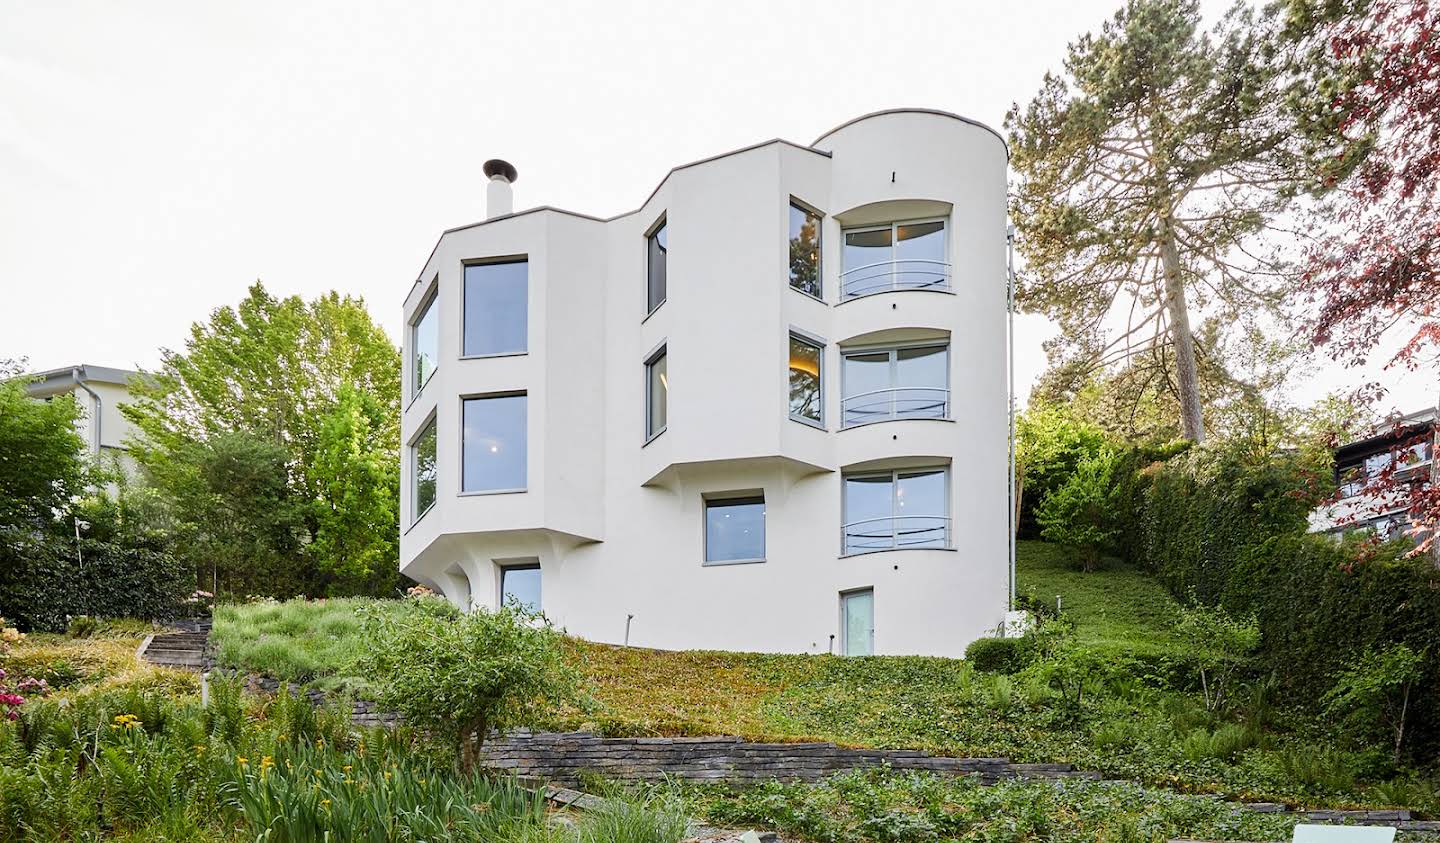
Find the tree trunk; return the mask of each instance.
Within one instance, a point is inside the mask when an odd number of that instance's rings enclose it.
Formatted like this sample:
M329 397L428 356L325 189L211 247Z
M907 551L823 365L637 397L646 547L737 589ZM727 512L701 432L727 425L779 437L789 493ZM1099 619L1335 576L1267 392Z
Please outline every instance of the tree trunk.
M487 732L487 725L483 719L473 724L463 732L461 740L461 768L467 774L471 774L480 766L481 754L481 748Z
M1161 253L1165 284L1166 306L1169 313L1171 338L1175 351L1176 370L1181 412L1182 434L1197 444L1204 441L1205 436L1193 337L1189 321L1186 294L1175 233L1168 217L1162 227Z

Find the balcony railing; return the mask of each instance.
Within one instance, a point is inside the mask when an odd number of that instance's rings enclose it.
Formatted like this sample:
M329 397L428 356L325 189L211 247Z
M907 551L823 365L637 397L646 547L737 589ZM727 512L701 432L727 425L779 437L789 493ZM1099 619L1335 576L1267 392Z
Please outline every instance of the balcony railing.
M842 528L842 546L844 554L855 554L900 549L948 548L950 544L950 518L939 516L894 516L881 518L867 519L845 524Z
M842 398L842 427L851 427L875 422L899 419L949 419L949 390L945 388L929 387L898 387L860 393Z
M917 259L903 259L875 263L846 270L840 275L841 299L845 300L885 292L903 290L950 290L950 264L941 261Z

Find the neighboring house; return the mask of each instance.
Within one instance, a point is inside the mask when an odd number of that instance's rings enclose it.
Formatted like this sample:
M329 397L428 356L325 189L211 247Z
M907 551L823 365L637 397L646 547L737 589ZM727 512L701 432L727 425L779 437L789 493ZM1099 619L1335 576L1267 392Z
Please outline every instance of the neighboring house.
M101 465L118 468L128 474L134 468L125 442L134 428L118 407L130 400L129 385L131 379L141 377L139 372L82 364L31 374L33 380L25 386L32 397L46 401L60 395L73 395L81 410L76 427L92 457Z
M1403 534L1409 526L1407 497L1398 490L1394 494L1383 496L1364 492L1367 483L1374 480L1398 458L1401 462L1395 473L1398 479L1412 483L1430 483L1436 480L1434 456L1440 447L1440 413L1431 408L1406 415L1382 425L1363 438L1340 446L1335 452L1335 479L1340 491L1336 501L1316 508L1310 515L1310 531L1341 535L1352 530L1371 529L1386 539Z
M489 219L444 232L405 302L401 570L461 605L492 607L509 598L540 606L555 623L586 639L663 648L961 656L968 642L999 627L1007 609L1007 148L997 132L965 118L935 111L899 110L866 115L826 133L809 146L775 140L674 168L638 210L605 220L545 206L511 213L512 165L487 161Z

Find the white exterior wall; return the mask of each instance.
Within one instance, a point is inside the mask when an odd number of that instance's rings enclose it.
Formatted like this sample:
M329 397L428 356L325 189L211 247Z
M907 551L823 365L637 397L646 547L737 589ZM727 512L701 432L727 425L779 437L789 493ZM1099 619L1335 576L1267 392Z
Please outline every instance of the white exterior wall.
M407 404L401 426L407 443L436 415L439 471L436 506L411 523L411 453L403 458L401 568L463 605L495 606L498 599L498 560L536 560L542 567L542 608L554 622L585 638L621 643L631 615L629 643L640 646L824 653L839 639L841 592L873 587L876 653L960 656L968 642L1001 624L1007 599L1007 431L1005 371L1005 148L994 132L951 115L904 110L872 115L834 130L809 149L777 141L674 170L640 210L605 222L546 208L446 232L404 305L408 325L437 279L441 362L422 394ZM850 469L949 465L951 548L841 555L842 473ZM857 341L949 336L951 419L895 420L840 430L841 346ZM841 225L919 216L946 216L952 291L890 291L839 303ZM459 495L460 396L514 390L528 392L528 487L522 494ZM466 261L529 255L528 355L461 361L461 282ZM766 505L766 562L704 566L704 495L763 489ZM824 431L787 418L788 341L791 328L824 338ZM823 303L788 288L788 208L791 195L822 211ZM645 443L644 359L664 342L670 381L667 431ZM646 318L646 233L663 214L668 223L668 300ZM412 381L407 335L406 385Z

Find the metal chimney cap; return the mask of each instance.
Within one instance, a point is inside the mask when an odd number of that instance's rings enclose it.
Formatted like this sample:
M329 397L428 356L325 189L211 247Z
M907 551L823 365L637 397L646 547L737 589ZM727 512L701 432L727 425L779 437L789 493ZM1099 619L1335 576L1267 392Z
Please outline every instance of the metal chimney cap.
M518 173L515 167L508 162L501 159L490 159L484 163L482 169L487 178L493 178L499 176L509 183L514 183L518 178Z

